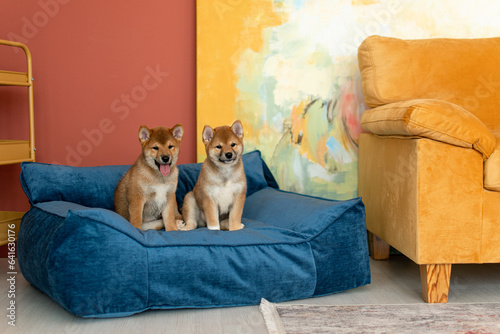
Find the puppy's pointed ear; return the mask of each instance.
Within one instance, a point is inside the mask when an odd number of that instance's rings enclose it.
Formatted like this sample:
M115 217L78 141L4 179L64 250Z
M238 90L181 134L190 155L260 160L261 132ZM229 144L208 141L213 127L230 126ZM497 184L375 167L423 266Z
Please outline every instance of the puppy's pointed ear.
M142 144L150 139L151 135L151 132L146 126L142 125L139 130L139 140L141 143Z
M205 144L209 143L212 139L214 134L213 130L210 126L206 125L205 125L202 133L202 137L203 141Z
M243 138L243 128L242 123L238 120L236 120L232 125L231 127L233 132L234 132L236 136L240 138L240 139Z
M183 128L181 124L176 124L171 130L173 137L180 141L182 140L183 134L184 133Z

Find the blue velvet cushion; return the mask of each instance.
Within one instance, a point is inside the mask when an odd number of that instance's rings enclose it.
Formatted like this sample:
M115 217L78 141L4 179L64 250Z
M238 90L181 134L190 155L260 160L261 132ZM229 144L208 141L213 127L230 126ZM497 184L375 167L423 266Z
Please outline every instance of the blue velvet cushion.
M131 315L148 309L197 308L258 304L262 297L274 302L328 294L365 285L370 282L364 208L360 198L344 201L333 201L281 191L257 151L243 156L248 184L248 192L243 215L244 229L237 231L211 231L203 227L187 232L143 231L135 228L124 219L112 211L112 194L120 177L127 170L128 166L92 167L79 168L32 163L22 164L22 184L32 204L30 211L23 217L18 238L18 255L21 271L28 281L73 314L84 317L115 317ZM202 164L180 165L178 199L194 186Z
M118 182L130 167L130 165L85 167L76 167L28 162L22 163L21 184L31 204L55 200L72 202L86 206L102 208L113 210L114 192ZM276 181L265 163L262 159L259 151L254 151L243 155L243 160L247 182L247 196L267 186L278 188ZM179 207L181 208L185 194L193 189L201 169L201 163L189 164L179 165L179 180L176 195Z

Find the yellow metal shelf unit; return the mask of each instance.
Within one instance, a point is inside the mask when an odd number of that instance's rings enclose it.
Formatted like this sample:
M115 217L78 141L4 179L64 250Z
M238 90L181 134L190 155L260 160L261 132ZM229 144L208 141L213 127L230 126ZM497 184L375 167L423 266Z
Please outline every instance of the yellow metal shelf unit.
M0 165L14 164L26 161L35 161L34 113L33 92L32 58L30 51L24 44L0 39L0 45L4 45L22 49L26 55L27 71L23 72L0 70L0 86L19 86L28 88L29 135L29 140L20 140L0 139ZM8 244L10 235L16 237L19 223L24 212L0 211L0 245Z

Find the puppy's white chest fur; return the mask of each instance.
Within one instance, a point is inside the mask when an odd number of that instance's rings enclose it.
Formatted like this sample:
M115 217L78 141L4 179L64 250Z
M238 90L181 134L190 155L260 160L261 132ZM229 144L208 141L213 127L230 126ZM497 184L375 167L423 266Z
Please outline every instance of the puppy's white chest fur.
M148 199L145 204L143 214L143 221L149 221L154 220L159 218L162 212L166 205L167 201L167 194L173 190L173 185L168 184L164 185L149 185L143 188Z
M224 185L214 185L209 187L209 193L211 197L218 205L219 209L219 213L222 214L228 213L235 200L236 195L242 192L243 188L243 184L240 182L227 181Z
M148 191L155 194L152 200L156 202L158 206L164 206L166 202L167 196L167 194L172 187L171 185L153 185L155 186L150 186L148 187Z

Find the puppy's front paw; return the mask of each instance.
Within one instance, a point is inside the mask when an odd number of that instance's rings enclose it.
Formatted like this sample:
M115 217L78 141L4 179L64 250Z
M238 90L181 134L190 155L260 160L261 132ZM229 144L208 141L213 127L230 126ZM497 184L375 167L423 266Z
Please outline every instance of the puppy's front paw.
M229 230L232 231L243 229L246 226L242 223L238 224L240 225L235 224L233 224L237 226L235 227L236 226L231 226Z
M184 220L176 220L177 224L177 227L179 231L187 231L192 230L196 228L196 224L191 223L183 221Z
M182 220L178 219L176 219L176 223L177 227L178 230L182 230L186 227L186 223Z

